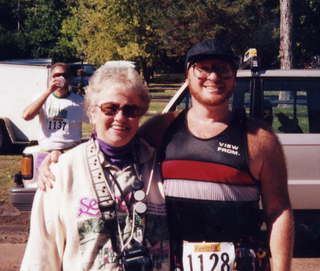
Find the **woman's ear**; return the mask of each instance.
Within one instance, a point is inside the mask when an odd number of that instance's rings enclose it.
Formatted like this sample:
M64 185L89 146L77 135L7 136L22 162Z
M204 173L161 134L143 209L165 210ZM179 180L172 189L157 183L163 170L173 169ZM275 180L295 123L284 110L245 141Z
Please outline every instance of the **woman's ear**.
M96 120L97 107L95 106L90 106L88 109L88 117L91 124L95 124Z

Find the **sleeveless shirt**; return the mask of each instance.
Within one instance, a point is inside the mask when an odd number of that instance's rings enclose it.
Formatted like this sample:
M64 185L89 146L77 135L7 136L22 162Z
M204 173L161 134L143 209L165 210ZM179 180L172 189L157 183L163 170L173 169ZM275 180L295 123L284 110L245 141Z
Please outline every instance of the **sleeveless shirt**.
M228 127L218 135L208 139L201 139L192 135L186 126L186 112L182 112L169 127L166 132L160 154L161 164L161 171L164 182L171 240L204 241L226 242L230 241L235 242L244 237L255 236L260 230L260 214L259 207L260 191L259 182L251 175L248 165L248 149L244 117L235 116Z

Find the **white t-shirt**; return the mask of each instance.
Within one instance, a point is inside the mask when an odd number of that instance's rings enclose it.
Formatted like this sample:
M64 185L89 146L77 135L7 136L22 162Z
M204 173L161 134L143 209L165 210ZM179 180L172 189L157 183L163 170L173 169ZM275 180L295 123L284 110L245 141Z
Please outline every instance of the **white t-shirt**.
M63 149L72 147L76 145L81 141L82 133L82 121L87 121L83 106L83 97L74 93L71 93L67 96L62 98L52 94L48 97L39 113L40 128L38 141L40 149L49 151L50 150Z

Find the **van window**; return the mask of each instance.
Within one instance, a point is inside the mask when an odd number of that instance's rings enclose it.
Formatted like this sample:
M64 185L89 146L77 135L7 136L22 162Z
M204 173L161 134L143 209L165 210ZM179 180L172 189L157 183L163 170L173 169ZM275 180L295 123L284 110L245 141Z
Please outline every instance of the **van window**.
M276 133L320 133L320 88L319 91L315 90L264 90L263 93L264 120L270 125ZM234 96L232 104L233 104L234 111L240 110L245 111L249 116L250 112L250 97L251 95L249 91L238 90ZM281 99L284 95L285 99Z
M265 117L270 121L275 132L282 133L309 133L309 126L307 110L307 98L306 91L264 91L264 107Z

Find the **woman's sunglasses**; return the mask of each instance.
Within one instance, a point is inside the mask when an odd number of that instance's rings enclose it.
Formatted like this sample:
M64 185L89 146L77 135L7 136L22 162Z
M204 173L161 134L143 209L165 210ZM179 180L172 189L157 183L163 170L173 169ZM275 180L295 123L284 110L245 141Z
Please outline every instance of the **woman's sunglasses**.
M123 115L126 117L131 118L136 118L142 116L144 113L144 109L136 105L132 104L128 104L121 106L117 103L104 103L100 105L97 105L104 114L108 116L114 116L121 110Z

